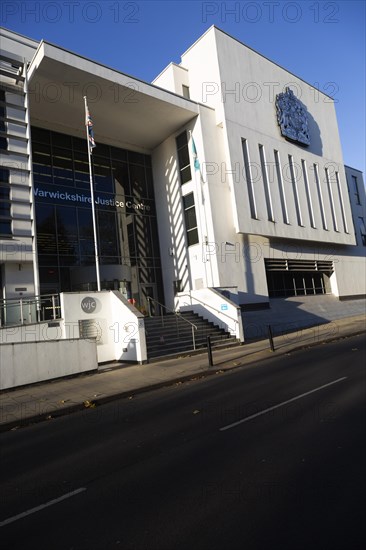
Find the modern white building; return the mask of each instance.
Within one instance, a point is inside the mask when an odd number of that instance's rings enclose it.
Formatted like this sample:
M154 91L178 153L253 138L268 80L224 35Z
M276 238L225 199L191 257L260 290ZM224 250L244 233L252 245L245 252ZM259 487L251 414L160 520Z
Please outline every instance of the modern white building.
M39 43L6 29L1 29L0 142L0 300L97 288L84 106L86 96L94 124L93 176L102 289L119 290L142 311L148 311L148 296L172 309L187 303L187 294L204 304L209 304L212 296L222 293L245 310L268 307L271 299L299 295L331 294L342 299L366 297L365 243L365 190L361 172L344 165L333 99L214 26L184 53L180 65L172 63L150 84L43 41Z

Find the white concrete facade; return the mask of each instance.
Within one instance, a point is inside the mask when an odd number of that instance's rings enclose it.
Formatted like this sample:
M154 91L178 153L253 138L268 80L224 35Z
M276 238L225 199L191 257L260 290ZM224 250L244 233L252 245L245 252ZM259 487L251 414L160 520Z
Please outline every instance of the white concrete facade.
M185 81L189 83L190 97L213 110L210 123L205 126L208 110L201 108L200 121L186 129L193 131L202 170L202 177L183 186L182 193L189 193L195 185L197 205L201 203L200 214L205 221L201 228L203 239L200 254L198 246L189 248L192 289L199 288L206 276L207 286L228 288L237 287L240 304L249 305L268 301L265 260L327 261L333 264L328 291L341 298L365 295L365 248L355 237L354 220L363 216L354 209L365 208L363 176L358 172L360 204L356 205L350 201L333 100L305 82L213 26L182 56L182 67L187 70ZM287 140L281 135L276 117L275 98L289 86L306 107L309 120L310 145L305 147ZM153 82L158 85L172 85L171 91L179 93L181 84L175 77L176 67L171 65ZM202 265L197 274L195 267L197 258Z
M1 299L35 295L39 287L32 168L30 125L80 138L85 136L82 94L91 81L101 96L92 104L96 143L151 155L165 305L173 309L176 292L193 292L208 288L221 289L237 304L248 307L267 304L270 297L267 269L299 272L325 270L327 287L323 290L341 298L366 296L365 247L362 225L365 221L365 194L362 173L344 166L333 100L305 82L215 27L211 27L182 57L181 65L171 63L151 85L47 43L39 43L2 29L3 65L10 71L9 58L14 59L20 69L1 82L5 97L7 146L0 165L9 172L9 181L0 184L9 191L11 234L0 234ZM282 137L276 114L276 96L289 87L308 112L310 145L304 146ZM191 176L183 183L180 178L181 168L176 139L186 131ZM188 207L184 205L187 198L194 201L197 237L190 245L187 232ZM50 101L48 85L51 81L60 94L57 101ZM70 82L78 82L70 98ZM193 138L197 155L193 152Z
M32 188L30 143L29 112L27 89L27 77L25 67L26 62L34 56L38 42L5 30L1 30L1 66L2 70L1 85L1 110L4 117L1 129L3 135L7 141L7 147L0 150L1 190L0 200L10 199L11 207L11 233L4 230L4 226L9 220L0 219L3 229L0 233L0 298L19 298L34 295L37 291L37 261L35 251L34 201Z

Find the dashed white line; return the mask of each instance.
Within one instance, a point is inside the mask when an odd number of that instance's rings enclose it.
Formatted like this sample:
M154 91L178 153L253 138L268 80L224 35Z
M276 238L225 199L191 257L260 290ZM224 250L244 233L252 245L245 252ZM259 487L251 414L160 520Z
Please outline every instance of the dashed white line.
M321 390L325 388L338 383L348 378L347 377L343 377L336 380L326 384L304 393L285 401L254 414L232 423L223 427L219 428L219 431L224 431L230 429L239 425L243 423L265 414L273 410L281 407L287 404L302 398L313 393Z
M86 491L86 488L82 487L52 500L38 506L16 515L6 519L0 522L0 527L7 525L43 509L58 503L64 500L72 497L82 492Z

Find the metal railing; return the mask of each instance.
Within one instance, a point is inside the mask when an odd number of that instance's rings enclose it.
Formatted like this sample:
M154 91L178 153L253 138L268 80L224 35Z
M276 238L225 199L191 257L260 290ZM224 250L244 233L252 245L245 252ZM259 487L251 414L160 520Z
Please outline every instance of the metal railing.
M179 329L178 320L182 320L191 326L192 333L193 349L196 350L196 344L195 331L199 330L195 324L181 316L180 313L170 309L165 306L155 299L151 298L152 297L147 297L148 304L149 316L150 317L152 316L151 307L151 302L158 304L160 310L160 314L162 325L164 327L164 318L163 309L170 313L172 313L175 315L177 327L177 336L179 336Z
M180 294L180 297L189 297L191 301L190 305L186 301L184 305L191 306L193 305L191 300L193 300L204 306L209 310L211 309L217 313L221 316L223 316L227 317L232 321L237 324L239 324L238 320L234 319L227 314L220 310L207 303L200 300L195 297L193 297L189 294ZM229 326L229 324L227 324L227 328L231 330Z
M47 320L53 320L61 318L60 298L58 294L49 294L20 298L9 298L0 300L0 328L6 326L21 325L35 323Z

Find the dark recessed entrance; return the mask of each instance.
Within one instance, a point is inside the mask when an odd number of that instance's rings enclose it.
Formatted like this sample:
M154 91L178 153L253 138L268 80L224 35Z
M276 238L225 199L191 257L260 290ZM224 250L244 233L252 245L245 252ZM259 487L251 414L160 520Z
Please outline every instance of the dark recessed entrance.
M269 298L278 297L301 296L308 295L326 294L331 292L329 279L333 271L333 261L293 260L272 260L266 259L265 262Z

